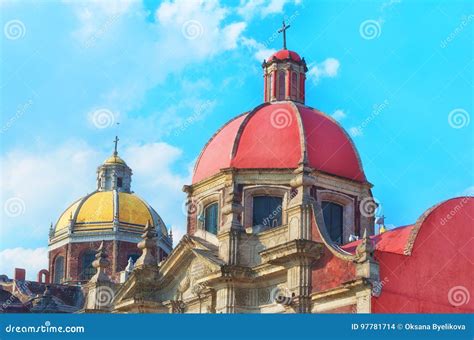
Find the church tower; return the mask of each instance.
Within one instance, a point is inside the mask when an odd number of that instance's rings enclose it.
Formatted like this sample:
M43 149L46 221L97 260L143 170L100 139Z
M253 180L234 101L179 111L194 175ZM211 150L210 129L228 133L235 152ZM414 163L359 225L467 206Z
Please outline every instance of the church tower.
M54 283L68 282L72 283L88 281L95 273L96 269L92 266L95 256L96 249L102 244L102 248L109 254L110 264L107 268L107 273L113 279L117 280L119 272L124 270L129 260L136 261L140 254L137 244L141 241L141 236L147 223L153 224L157 231L157 259L162 260L172 251L172 238L161 218L151 206L132 191L132 170L118 154L118 136L114 141L114 153L97 168L97 186L95 191L73 202L61 215L55 225L51 227L49 241L49 265L50 281Z
M118 156L117 145L119 140L117 136L114 142L115 146L113 154L100 166L98 167L97 174L97 191L113 191L130 193L131 183L132 171L125 162L125 161Z
M286 47L286 31L289 27L284 23L280 31L283 35L283 48L263 62L264 99L263 103L233 118L214 134L204 147L196 162L191 183L183 188L187 195L187 233L159 269L160 278L156 285L157 295L146 302L151 306L159 302L162 312L184 313L304 313L317 312L325 298L326 290L342 291L351 302L351 310L368 313L371 284L377 281L378 269L371 256L373 252L367 235L373 235L373 216L368 212L361 212L360 205L372 202L371 185L367 180L356 149L350 137L336 121L324 113L305 104L305 83L307 68L305 60ZM355 254L343 249L352 239L364 235L365 241ZM118 294L118 301L128 301L140 292L124 292ZM343 288L328 272L338 274L352 285ZM123 312L136 311L140 306L127 305L116 310ZM323 310L335 310L336 304L326 304ZM132 280L140 280L137 273Z

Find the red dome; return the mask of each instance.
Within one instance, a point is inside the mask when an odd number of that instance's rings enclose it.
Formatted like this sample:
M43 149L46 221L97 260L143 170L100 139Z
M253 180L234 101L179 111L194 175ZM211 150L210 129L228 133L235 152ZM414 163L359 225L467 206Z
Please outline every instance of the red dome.
M272 61L274 58L279 60L283 60L290 59L297 62L300 62L301 60L300 56L299 56L296 52L285 49L283 49L275 53L269 58L268 57L268 62Z
M245 113L235 118L222 127L211 139L204 148L195 166L193 178L193 184L218 173L223 168L250 169L288 169L297 168L305 150L310 167L332 174L362 182L366 180L357 152L350 138L335 120L314 109L291 102L264 103L250 112Z

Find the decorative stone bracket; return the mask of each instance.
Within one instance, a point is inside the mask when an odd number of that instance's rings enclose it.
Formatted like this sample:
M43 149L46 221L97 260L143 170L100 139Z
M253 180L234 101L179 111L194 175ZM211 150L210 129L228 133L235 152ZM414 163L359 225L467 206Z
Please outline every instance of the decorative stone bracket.
M322 251L322 244L308 240L297 239L262 251L259 253L263 261L268 263L280 265L289 264L296 260L297 261L305 258L314 261L321 257Z

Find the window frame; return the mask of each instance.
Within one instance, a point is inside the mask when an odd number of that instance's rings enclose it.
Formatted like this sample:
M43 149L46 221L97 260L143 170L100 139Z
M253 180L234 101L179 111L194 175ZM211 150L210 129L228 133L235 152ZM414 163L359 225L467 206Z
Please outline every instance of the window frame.
M203 210L204 221L203 222L203 230L214 235L217 235L219 231L219 204L217 201L207 204ZM210 230L207 229L207 213L208 209L215 206L215 233Z
M344 244L344 206L338 203L334 202L330 200L322 200L321 203L321 208L323 212L323 216L328 235L330 236L332 242L336 244L340 245ZM335 240L332 236L333 232L333 228L332 226L328 226L328 221L326 220L326 216L325 212L327 212L325 205L329 205L331 208L329 213L331 220L333 217L334 207L336 207L341 210L340 211L340 226L337 228L340 228L339 235L339 239Z
M252 216L252 228L259 227L265 230L278 227L282 225L283 207L283 197L276 195L253 195ZM262 199L262 197L269 200L265 203L269 205L273 203L271 200L278 199L279 201L280 210L277 216L280 215L276 219L270 219L270 217L277 208L273 209L269 206L269 212L264 214L266 216L263 220L261 224L256 223L256 203L255 205L257 199ZM267 219L271 222L266 226L265 221ZM278 224L274 225L274 220L276 220Z
M79 280L84 281L89 281L95 274L97 270L92 266L92 263L95 259L96 251L92 250L93 249L89 249L84 251L83 251L80 256L79 266ZM91 262L90 260L90 265L86 268L84 264L85 262L84 260L86 256L91 256L89 257L93 260ZM87 269L87 274L86 272Z
M340 192L333 191L328 189L324 189L316 188L315 193L314 191L315 197L319 204L322 204L322 201L330 201L337 204L343 206L343 229L342 244L345 244L349 242L349 238L351 234L356 235L356 223L360 223L356 219L355 211L356 207L356 202L355 204L356 197L353 197ZM329 236L329 231L327 230Z
M54 259L53 268L53 273L52 282L55 283L61 283L65 276L65 258L63 255L59 255ZM62 273L61 277L58 277L58 270L57 272L58 266L58 261L60 258L62 262L61 275Z
M242 202L244 210L242 217L242 224L245 229L248 229L249 232L253 232L253 197L258 196L278 196L282 198L282 217L281 226L288 224L287 215L288 197L290 197L291 188L287 186L273 185L274 186L262 185L253 185L251 186L245 186L243 189L243 198Z

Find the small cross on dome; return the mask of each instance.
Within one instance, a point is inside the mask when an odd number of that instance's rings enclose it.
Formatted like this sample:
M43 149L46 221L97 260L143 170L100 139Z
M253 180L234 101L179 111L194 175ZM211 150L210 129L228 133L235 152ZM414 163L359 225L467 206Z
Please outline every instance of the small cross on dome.
M114 140L114 156L117 156L118 154L117 148L119 139L117 135Z
M282 28L278 30L278 33L283 33L283 49L285 50L287 49L286 44L286 31L290 26L291 25L286 25L285 21L283 19Z

